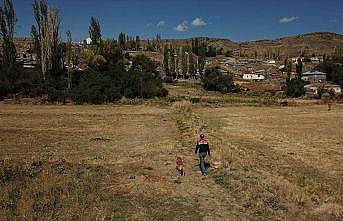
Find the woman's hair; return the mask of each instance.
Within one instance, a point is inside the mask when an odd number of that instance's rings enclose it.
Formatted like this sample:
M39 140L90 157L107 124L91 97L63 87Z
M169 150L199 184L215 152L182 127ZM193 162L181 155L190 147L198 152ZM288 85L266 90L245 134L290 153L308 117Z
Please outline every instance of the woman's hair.
M204 139L204 134L201 134L200 137L202 139Z

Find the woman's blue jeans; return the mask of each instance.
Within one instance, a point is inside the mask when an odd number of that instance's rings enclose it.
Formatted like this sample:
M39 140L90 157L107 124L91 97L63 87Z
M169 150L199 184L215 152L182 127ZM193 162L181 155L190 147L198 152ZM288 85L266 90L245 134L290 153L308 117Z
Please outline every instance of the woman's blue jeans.
M200 165L200 169L202 173L206 172L205 163L205 158L207 154L207 152L201 152L200 154L199 152Z

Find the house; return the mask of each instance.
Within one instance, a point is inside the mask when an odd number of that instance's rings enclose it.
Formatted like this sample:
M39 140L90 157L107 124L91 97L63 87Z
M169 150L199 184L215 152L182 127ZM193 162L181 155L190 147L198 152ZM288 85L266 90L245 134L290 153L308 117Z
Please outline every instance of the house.
M323 91L328 92L332 90L335 94L338 94L342 93L341 88L341 86L329 83L324 84L322 83L316 83L312 84L306 85L304 87L306 95L317 95L319 92L325 90Z
M327 74L322 72L316 71L311 71L303 73L301 79L305 81L309 81L311 83L325 82L326 80L326 76Z
M276 64L276 61L274 60L270 60L266 63L271 64Z
M324 89L328 90L326 91L331 91L331 90L335 92L335 94L341 94L342 92L341 86L340 85L332 84L326 84L324 87Z
M243 80L264 80L265 78L265 70L260 70L258 71L246 74L243 75Z
M307 95L317 95L318 93L318 86L310 84L308 85L306 85L304 86L305 92Z
M322 60L320 58L316 57L312 57L310 58L312 63L318 63Z
M92 43L92 39L88 37L86 40L85 40L87 45L90 45Z
M37 61L25 61L22 63L22 67L25 68L30 69L34 69L37 65Z

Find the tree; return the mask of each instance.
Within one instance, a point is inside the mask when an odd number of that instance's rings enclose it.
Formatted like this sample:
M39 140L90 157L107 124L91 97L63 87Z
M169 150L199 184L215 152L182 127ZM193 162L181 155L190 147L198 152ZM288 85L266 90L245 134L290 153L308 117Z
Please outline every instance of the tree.
M68 90L72 89L71 88L72 78L71 73L73 68L73 64L72 60L73 60L72 41L72 36L70 31L68 30L66 33L67 37L66 50L66 57L68 68L67 86Z
M163 56L164 54L163 61L163 66L166 76L170 77L169 61L169 49L168 45L165 45L164 47Z
M118 37L118 43L122 50L123 49L124 51L126 44L126 38L124 33L122 32L121 32Z
M37 25L38 35L39 40L40 38L41 58L41 65L43 77L44 81L48 77L52 77L57 78L61 74L63 66L62 61L62 53L61 49L59 32L60 24L60 17L57 9L53 7L49 9L48 8L45 0L41 0L40 4L35 0L33 7L34 14Z
M301 58L298 58L296 66L297 79L300 80L302 75L303 64L301 60Z
M12 0L4 0L3 3L3 7L0 7L0 36L2 37L3 55L3 65L8 68L13 68L16 63L16 50L13 39L14 29L15 24L17 20L15 14Z
M192 53L190 53L189 56L189 62L188 67L189 65L188 70L189 74L191 78L195 78L196 76L196 65L194 59L194 57Z
M16 62L16 50L13 38L15 22L17 21L15 14L12 0L3 0L3 6L0 6L0 36L2 39L2 47L3 51L2 56L2 62L0 59L0 98L15 88L15 83L18 77L18 72Z
M96 18L92 16L90 22L89 31L89 35L92 41L93 49L97 52L99 53L101 50L102 42L101 29L100 24L97 18Z
M170 57L170 64L169 69L174 80L176 77L176 67L175 63L176 61L175 56L176 58L175 53L175 51L173 47L172 45L169 51Z
M184 51L184 48L181 48L181 69L182 73L185 78L188 78L187 73L188 75L187 71L188 73L188 52Z
M335 55L337 56L327 57L326 57L324 61L318 65L315 69L322 72L327 73L327 80L330 81L335 82L333 83L340 84L343 88L343 56L341 56Z
M202 78L202 83L205 90L214 91L218 91L222 93L226 93L231 92L237 90L237 88L234 84L234 82L232 76L228 74L224 75L217 67L213 68L206 69L204 74Z
M138 36L136 36L135 44L136 46L136 51L139 51L140 47L140 37Z
M126 97L133 98L137 97L144 98L151 98L157 96L165 96L169 93L162 86L162 80L160 75L157 69L157 64L147 57L143 55L138 55L133 58L132 65L126 77L125 81L124 94Z
M286 60L285 62L287 62L287 79L285 80L290 81L291 77L292 69L292 61L290 60L291 61Z
M40 61L41 57L41 49L39 33L37 29L34 25L32 25L31 30L31 36L33 40L33 53L35 53L37 57L38 61Z
M292 97L300 97L304 95L305 94L305 90L304 88L305 82L303 80L299 79L290 79L286 84L285 92L287 96Z

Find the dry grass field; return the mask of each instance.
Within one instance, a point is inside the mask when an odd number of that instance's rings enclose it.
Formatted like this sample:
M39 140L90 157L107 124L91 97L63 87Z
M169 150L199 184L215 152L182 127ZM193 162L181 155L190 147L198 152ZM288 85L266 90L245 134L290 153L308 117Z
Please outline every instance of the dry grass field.
M334 105L332 112L323 105L312 105L288 107L234 105L222 107L198 104L182 101L170 105L156 104L92 106L26 105L0 104L0 220L343 220L343 105ZM195 143L199 132L204 132L212 147L212 157L207 159L211 164L207 176L203 177L198 171L198 159L194 152ZM185 158L186 176L180 177L175 169L175 158L177 154Z

